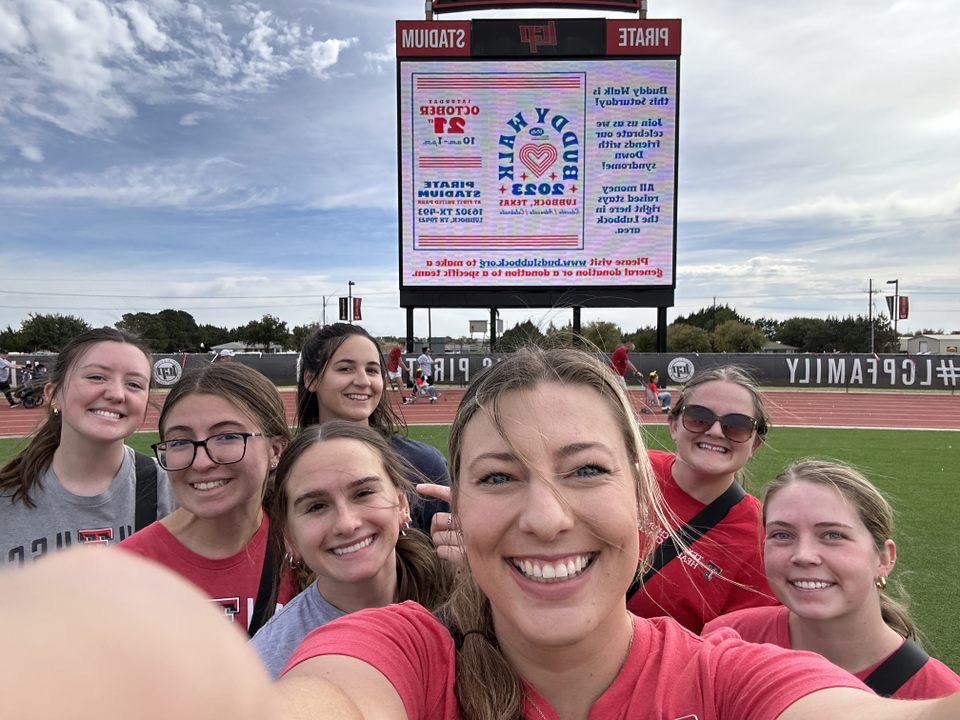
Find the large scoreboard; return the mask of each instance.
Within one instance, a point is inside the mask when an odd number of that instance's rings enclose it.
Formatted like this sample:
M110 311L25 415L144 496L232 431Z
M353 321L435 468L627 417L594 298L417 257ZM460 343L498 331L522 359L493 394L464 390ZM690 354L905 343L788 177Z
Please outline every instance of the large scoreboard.
M678 99L680 20L612 20L599 18L570 20L401 21L397 23L398 89L400 292L402 307L436 307L673 306L675 279Z

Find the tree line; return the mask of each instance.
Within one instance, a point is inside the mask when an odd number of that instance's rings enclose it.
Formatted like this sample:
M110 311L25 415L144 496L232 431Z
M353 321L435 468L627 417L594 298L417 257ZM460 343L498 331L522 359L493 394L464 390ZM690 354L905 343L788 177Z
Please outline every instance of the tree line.
M871 320L865 316L816 318L798 317L780 321L768 318L753 320L741 316L728 305L708 307L678 318L667 327L667 348L669 352L716 352L745 353L760 352L770 341L793 347L798 352L822 352L867 353L871 351ZM622 343L633 343L637 352L656 352L657 330L655 326L646 326L626 334L615 322L593 321L581 327L580 335L597 348L609 352ZM529 342L554 344L572 343L574 335L570 324L559 327L552 325L543 330L528 320L504 332L497 349L508 351ZM873 347L876 352L898 352L899 344L895 331L886 318L873 318Z
M870 332L871 321L863 316L817 318L797 317L781 321L768 318L749 320L727 305L708 307L678 318L667 327L667 347L670 352L721 352L742 353L759 352L770 340L791 346L799 352L826 352L865 353L871 350ZM286 322L268 314L239 327L229 328L197 323L189 312L167 309L156 313L127 313L114 326L139 336L157 353L200 352L228 342L241 342L250 350L268 351L274 349L297 351L319 324L300 325L289 329ZM71 315L31 313L16 331L9 326L0 332L0 347L13 352L29 353L41 351L57 352L67 340L92 327L82 319ZM656 352L656 327L648 326L626 333L614 322L594 321L582 326L580 335L596 347L609 352L621 343L632 342L638 352ZM497 351L509 351L528 342L572 343L574 335L570 324L558 327L552 323L544 329L527 320L505 331L498 342ZM899 348L898 340L889 320L881 316L872 320L875 352L896 352ZM943 330L922 330L921 334L942 334Z
M289 329L287 323L269 314L238 327L229 328L197 323L191 314L184 311L167 309L156 313L125 313L115 327L138 335L155 353L203 352L215 346L231 342L241 342L251 351L267 351L272 349L299 350L306 338L318 328L317 324L299 326ZM71 338L91 327L85 320L71 315L31 313L18 330L8 327L0 332L0 347L14 352L29 353L42 351L57 352Z

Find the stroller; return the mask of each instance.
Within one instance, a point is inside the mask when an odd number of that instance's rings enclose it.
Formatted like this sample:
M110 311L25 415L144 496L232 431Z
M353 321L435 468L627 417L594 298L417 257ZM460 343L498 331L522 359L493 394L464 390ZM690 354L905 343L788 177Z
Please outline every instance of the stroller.
M22 384L12 390L12 396L17 402L21 403L24 408L34 408L42 406L45 400L43 391L47 381L45 377L39 377Z

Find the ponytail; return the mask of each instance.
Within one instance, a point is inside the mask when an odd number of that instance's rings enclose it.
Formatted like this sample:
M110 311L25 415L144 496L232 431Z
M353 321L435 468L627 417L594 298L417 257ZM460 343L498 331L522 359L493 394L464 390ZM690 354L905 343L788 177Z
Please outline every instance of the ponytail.
M455 690L464 720L516 720L522 717L523 703L523 692L521 680L500 649L494 630L489 601L483 594L468 571L464 570L458 574L455 586L449 600L438 611L438 617L449 629L453 637L456 650Z
M59 445L61 429L61 416L49 410L47 420L34 435L29 444L0 470L0 495L10 498L11 503L21 502L27 507L32 509L37 506L30 493L41 485L41 477L52 462L53 456Z

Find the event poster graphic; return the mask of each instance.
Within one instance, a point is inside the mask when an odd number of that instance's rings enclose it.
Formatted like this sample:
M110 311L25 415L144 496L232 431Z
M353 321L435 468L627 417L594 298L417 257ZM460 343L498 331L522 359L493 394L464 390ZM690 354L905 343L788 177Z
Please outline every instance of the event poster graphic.
M677 103L676 59L577 61L407 61L400 64L400 86L402 281L405 286L442 286L456 284L491 286L520 283L531 286L672 285Z

